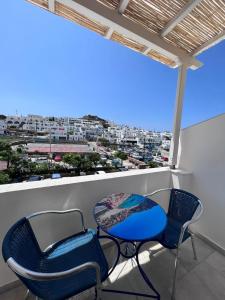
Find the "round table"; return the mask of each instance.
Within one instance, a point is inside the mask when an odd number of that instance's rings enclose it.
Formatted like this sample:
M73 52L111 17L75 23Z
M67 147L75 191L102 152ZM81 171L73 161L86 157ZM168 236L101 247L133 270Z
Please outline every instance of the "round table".
M167 224L167 217L165 212L161 206L152 200L142 195L123 193L113 194L106 197L97 203L96 204L94 210L94 215L98 228L98 234L100 237L100 229L109 235L119 246L119 254L126 258L134 258L135 256L139 270L142 276L151 289L155 292L156 295L147 295L141 294L142 296L160 299L160 295L153 286L148 277L140 266L138 256L141 247L145 242L156 240L159 235L163 232Z

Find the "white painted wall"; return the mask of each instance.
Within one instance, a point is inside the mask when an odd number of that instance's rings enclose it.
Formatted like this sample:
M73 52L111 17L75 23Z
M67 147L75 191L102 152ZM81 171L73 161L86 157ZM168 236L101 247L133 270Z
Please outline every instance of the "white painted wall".
M219 245L221 247L225 249L225 114L224 114L182 130L180 142L180 156L178 166L178 168L191 171L192 175L187 189L197 195L202 200L204 207L204 214L194 228L198 232Z
M17 184L13 184L0 186L0 245L9 227L22 217L37 211L54 209L63 210L71 208L80 208L84 213L87 226L96 227L92 212L95 203L108 194L122 192L146 194L160 188L168 188L171 182L169 168L156 168L158 169L139 170L117 173L79 177L69 178L64 178L57 180L46 180L38 182L30 182ZM77 217L73 214L69 216L55 216L50 218L46 216L36 220L34 224L35 231L39 233L38 237L43 248L50 243L72 233L78 229ZM16 278L6 265L0 255L0 287L15 280ZM167 205L167 198L162 197L159 203L166 208Z

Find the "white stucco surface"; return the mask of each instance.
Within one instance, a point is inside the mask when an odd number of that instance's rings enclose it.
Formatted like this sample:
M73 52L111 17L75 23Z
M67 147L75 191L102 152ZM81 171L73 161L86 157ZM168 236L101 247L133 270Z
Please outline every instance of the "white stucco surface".
M180 157L178 165L179 168L192 172L191 179L186 188L198 196L201 200L204 206L204 213L199 222L194 227L194 229L211 240L216 243L221 247L225 249L225 113L216 117L188 128L182 130L180 144Z

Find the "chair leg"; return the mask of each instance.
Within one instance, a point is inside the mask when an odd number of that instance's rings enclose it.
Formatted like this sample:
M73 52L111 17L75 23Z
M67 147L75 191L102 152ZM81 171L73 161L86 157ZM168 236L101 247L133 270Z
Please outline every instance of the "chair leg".
M101 286L96 286L95 291L96 296L95 299L98 300L102 300L102 291Z
M171 300L175 300L176 286L176 280L177 274L178 264L179 252L179 248L178 246L176 255L175 260L175 267L173 281L172 291Z
M24 300L27 300L29 296L30 292L31 291L27 290L26 293Z
M195 243L194 235L195 234L191 233L191 239L192 247L195 261L196 259L197 261L197 255Z

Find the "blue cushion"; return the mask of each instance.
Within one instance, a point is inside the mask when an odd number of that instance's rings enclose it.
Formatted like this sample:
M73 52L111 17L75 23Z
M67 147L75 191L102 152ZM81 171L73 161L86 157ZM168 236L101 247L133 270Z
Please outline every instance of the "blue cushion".
M57 243L47 252L46 253L46 257L49 259L55 258L61 256L61 255L65 255L71 251L84 245L90 243L93 238L94 234L95 236L95 231L91 229L88 229L86 233L82 234L79 234L65 239Z

